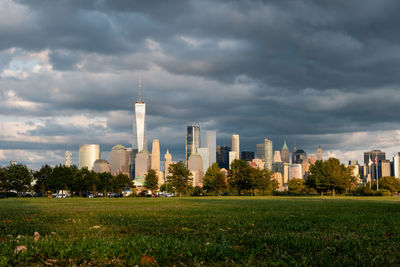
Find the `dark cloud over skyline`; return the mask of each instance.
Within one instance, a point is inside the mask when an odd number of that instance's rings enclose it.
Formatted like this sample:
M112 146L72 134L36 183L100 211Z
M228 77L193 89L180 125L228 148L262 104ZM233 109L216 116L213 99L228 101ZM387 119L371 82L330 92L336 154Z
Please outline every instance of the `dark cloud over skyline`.
M149 144L153 138L160 138L162 155L168 147L176 159L183 159L185 130L188 124L199 124L202 130L216 130L218 145L230 145L230 136L236 133L240 135L243 150L255 151L255 146L267 137L273 140L275 149L280 149L284 139L313 154L320 144L328 156L337 156L343 161L362 158L361 152L375 148L386 150L388 158L400 149L400 121L396 111L400 101L399 88L400 66L399 17L396 13L400 6L398 1L391 0L311 1L150 1L95 0L81 1L38 1L6 0L0 2L0 146L0 166L15 160L37 167L44 163L58 164L62 162L65 149L71 149L76 163L79 143L99 143L105 152L118 143L129 145L132 138L133 105L137 95L137 82L140 77L143 82L143 93L147 106Z

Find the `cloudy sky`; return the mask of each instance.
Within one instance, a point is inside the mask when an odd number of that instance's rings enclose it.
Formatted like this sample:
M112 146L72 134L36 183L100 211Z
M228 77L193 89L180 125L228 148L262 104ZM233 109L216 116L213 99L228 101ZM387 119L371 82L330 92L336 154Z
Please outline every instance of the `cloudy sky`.
M143 86L143 97L147 104L149 141L159 137L162 155L168 147L176 160L184 158L184 137L187 124L199 124L202 130L217 130L217 145L230 145L231 134L240 134L242 150L255 151L255 145L267 137L274 142L274 149L280 149L285 138L291 148L294 144L312 154L322 144L325 157L336 156L344 162L351 159L362 159L362 152L375 148L385 150L389 158L400 149L400 118L399 114L400 94L400 15L400 2L396 0L346 0L328 1L314 0L244 1L183 1L61 0L0 0L0 165L5 166L12 159L38 169L43 163L62 164L66 149L73 152L73 161L77 164L79 143L100 143L103 158L108 159L108 152L115 143L130 146L132 139L133 105L138 93L137 81L141 77Z

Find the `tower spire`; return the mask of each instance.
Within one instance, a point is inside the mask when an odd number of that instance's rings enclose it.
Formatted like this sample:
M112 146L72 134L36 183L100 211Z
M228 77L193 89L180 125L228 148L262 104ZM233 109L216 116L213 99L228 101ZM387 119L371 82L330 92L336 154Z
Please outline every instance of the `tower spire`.
M141 80L139 77L138 87L139 85L139 90L138 101L141 102L142 101L141 88Z

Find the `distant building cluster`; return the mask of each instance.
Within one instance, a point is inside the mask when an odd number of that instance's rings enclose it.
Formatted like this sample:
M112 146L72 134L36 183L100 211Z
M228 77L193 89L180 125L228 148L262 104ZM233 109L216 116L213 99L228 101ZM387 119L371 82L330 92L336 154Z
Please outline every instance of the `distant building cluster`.
M185 137L185 162L186 166L192 174L193 180L193 186L202 186L204 176L208 169L213 163L217 163L226 176L233 161L237 159L247 161L252 168L267 169L273 172L273 177L277 180L280 190L287 189L289 180L296 178L301 179L307 179L311 166L319 160L323 160L323 151L321 145L316 149L316 153L308 155L305 151L294 145L291 154L285 140L281 150L274 150L272 140L265 138L263 142L256 145L256 151L240 151L240 138L238 134L233 134L231 146L216 146L216 131L201 132L199 125L188 125ZM151 153L149 152L146 131L146 103L142 100L141 91L141 84L139 80L139 96L134 107L133 144L131 148L127 148L119 144L113 147L109 155L109 161L100 158L100 146L96 144L82 144L79 149L79 168L85 167L96 172L109 172L113 175L124 174L132 178L137 187L143 187L145 176L151 168L156 171L160 185L166 182L165 178L169 176L168 169L171 164L175 163L168 149L164 156L164 167L160 163L160 144L158 138L152 141ZM400 179L400 153L396 154L391 161L386 159L386 154L377 149L364 153L364 162L361 166L357 161L350 161L348 165L353 166L353 175L358 178L358 183L367 183L385 176L394 176ZM65 166L71 166L72 153L68 150L65 154Z

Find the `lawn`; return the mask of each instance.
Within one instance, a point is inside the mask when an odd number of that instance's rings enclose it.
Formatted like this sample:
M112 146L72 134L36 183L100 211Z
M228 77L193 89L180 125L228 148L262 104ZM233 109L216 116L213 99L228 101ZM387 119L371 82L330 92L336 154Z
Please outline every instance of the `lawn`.
M154 198L92 199L73 198L61 199L0 199L0 265L136 265L228 265L346 265L391 266L400 265L400 198L356 197L296 197L192 197L188 198ZM34 232L41 235L35 239ZM22 252L16 252L17 246Z

